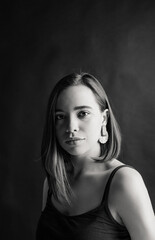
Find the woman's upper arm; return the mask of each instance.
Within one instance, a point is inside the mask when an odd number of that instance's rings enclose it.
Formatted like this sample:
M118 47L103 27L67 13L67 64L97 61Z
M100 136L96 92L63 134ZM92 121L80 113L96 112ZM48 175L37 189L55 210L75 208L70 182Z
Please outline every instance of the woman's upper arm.
M119 215L122 219L130 234L132 240L155 240L155 217L150 198L147 190L143 180L141 176L136 170L129 168L123 168L117 179L119 179L120 180L116 183L119 185L118 195L117 193L116 201L117 211Z
M43 194L42 207L42 211L45 207L47 199L48 190L49 186L48 188L48 183L47 178L45 178L43 186Z

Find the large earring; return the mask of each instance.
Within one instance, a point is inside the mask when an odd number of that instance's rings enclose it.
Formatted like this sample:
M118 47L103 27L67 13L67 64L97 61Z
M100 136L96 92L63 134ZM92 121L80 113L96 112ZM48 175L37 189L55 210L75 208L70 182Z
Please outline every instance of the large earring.
M100 136L99 141L101 144L105 144L108 140L109 135L108 134L106 127L107 126L102 126L101 133L101 138Z

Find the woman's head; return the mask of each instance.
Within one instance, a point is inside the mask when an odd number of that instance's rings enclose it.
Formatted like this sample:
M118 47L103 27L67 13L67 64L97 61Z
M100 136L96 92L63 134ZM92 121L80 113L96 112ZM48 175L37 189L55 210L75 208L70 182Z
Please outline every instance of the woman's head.
M83 159L89 159L99 157L101 152L99 140L101 136L101 129L103 125L106 126L107 118L107 109L101 111L100 107L92 90L86 86L81 84L76 86L71 86L61 92L58 97L55 112L55 133L57 142L61 147L63 149L69 154L76 157Z
M103 161L110 160L117 157L120 151L121 139L119 129L111 108L106 94L100 82L93 76L87 73L78 74L74 73L63 77L55 86L50 96L48 105L47 114L42 147L42 154L43 164L48 175L48 176L52 176L55 181L58 182L58 178L62 177L67 178L67 174L65 171L66 164L72 155L91 153L93 158L99 161ZM99 138L102 133L102 126L106 127L109 137L107 142L103 144L99 143ZM101 155L98 159L98 157L99 148L101 148ZM93 149L92 152L88 150Z

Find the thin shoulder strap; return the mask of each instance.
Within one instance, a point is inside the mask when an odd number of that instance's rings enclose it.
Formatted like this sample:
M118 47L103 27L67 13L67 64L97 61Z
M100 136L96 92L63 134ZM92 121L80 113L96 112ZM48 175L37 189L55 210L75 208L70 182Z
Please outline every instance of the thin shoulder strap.
M103 197L102 202L107 200L108 198L108 196L110 188L111 183L113 178L115 174L120 168L127 167L134 168L132 166L128 165L123 165L116 167L111 173L106 184Z

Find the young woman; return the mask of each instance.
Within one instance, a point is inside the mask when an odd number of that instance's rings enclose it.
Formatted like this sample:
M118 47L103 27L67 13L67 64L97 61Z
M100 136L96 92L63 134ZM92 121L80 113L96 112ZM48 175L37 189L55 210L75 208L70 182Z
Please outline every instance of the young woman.
M97 79L93 76L87 73L77 74L74 73L65 77L58 82L51 93L48 104L47 115L42 144L42 156L43 166L46 172L47 178L45 179L43 191L43 206L36 233L36 240L62 240L66 239L81 240L118 240L122 239L143 240L155 240L155 218L150 199L141 175L133 168L120 162L117 158L120 152L121 142L121 138L119 128L111 108L106 94L103 88Z

